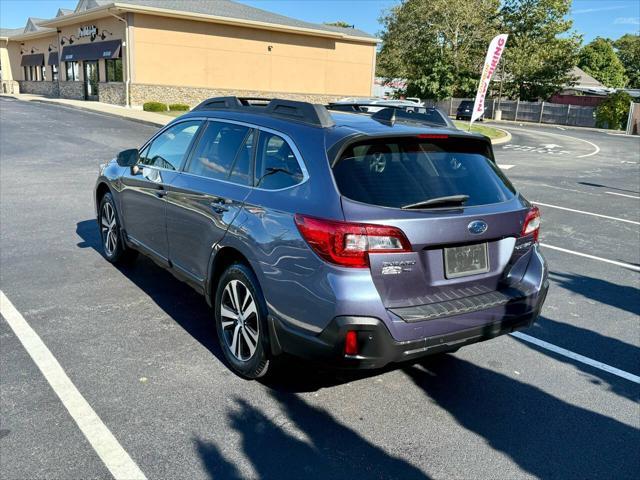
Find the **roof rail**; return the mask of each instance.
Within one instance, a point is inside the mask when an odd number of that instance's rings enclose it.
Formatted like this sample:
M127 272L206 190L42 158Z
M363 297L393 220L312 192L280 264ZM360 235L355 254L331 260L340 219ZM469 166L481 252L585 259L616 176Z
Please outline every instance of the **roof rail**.
M306 102L281 99L272 99L252 97L241 97L230 96L226 97L218 97L210 98L202 102L192 110L235 110L268 115L324 128L335 126L333 119L327 109L322 105Z

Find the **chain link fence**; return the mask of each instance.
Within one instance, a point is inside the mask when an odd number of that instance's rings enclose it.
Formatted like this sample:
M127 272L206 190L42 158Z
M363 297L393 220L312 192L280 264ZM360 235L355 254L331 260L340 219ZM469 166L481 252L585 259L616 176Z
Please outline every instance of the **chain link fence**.
M486 99L485 119L495 119L496 111L501 110L501 119L505 120L587 127L596 127L595 107L560 104L545 102L532 102L491 99ZM440 101L425 100L425 105L438 107L450 116L455 116L458 107L462 101L475 101L471 98L452 98Z

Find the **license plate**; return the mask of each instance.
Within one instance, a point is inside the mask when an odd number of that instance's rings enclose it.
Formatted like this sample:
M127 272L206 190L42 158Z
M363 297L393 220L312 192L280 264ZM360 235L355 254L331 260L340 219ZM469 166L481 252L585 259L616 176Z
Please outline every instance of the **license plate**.
M488 253L487 242L479 244L448 248L444 248L445 278L453 278L489 272Z

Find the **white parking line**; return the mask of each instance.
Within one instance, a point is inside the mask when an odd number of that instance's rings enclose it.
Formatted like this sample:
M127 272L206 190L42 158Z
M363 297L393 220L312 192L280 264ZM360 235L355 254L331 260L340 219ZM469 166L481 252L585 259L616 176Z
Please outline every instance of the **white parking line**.
M0 289L0 313L5 319L49 384L59 398L86 438L116 480L147 479L143 473L91 407L68 377L59 363L41 339Z
M514 167L515 167L515 165L499 164L498 163L498 167L503 170L508 170Z
M547 243L540 243L540 245L546 248L559 251L570 254L587 258L611 264L625 268L631 270L640 272L640 267L635 265L623 262L608 259L587 254L558 247L546 244Z
M575 158L585 158L596 154L600 152L599 146L589 141L580 138L567 135L559 134L551 132L530 130L531 129L516 128L508 126L502 127L506 130L517 130L524 131L528 133L535 133L545 135L550 135L558 137L568 138L573 140L580 141L584 142L594 147L594 151L587 154L581 155Z
M605 193L607 194L625 197L629 198L636 199L640 200L640 196L637 196L619 193L606 191Z
M640 225L640 222L635 221L616 217L609 216L601 214L568 208L539 202L535 201L532 201L534 204L547 207L552 208L583 214L613 220L622 222L629 223L636 225Z
M531 343L545 349L600 370L604 371L637 384L640 384L640 377L631 373L624 371L601 362L584 356L563 348L520 332L514 332L509 334L526 342Z

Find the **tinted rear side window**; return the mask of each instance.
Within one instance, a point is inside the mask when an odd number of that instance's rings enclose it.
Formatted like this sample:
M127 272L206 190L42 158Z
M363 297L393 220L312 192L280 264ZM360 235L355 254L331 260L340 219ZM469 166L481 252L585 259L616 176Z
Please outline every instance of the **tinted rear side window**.
M269 132L261 131L259 137L258 148L256 158L256 178L257 186L263 189L275 190L289 187L298 184L304 179L304 175L294 153L286 140L275 134Z
M483 205L502 202L514 197L514 188L498 168L489 158L490 152L484 142L472 139L445 138L424 140L416 137L397 139L384 139L357 143L346 150L333 169L335 179L341 193L351 199L368 204L399 208L436 198L457 195L469 195L465 206Z
M244 126L219 122L208 122L207 127L194 150L188 165L186 171L193 174L215 179L232 181L246 185L250 183L250 169L253 133L250 129Z

